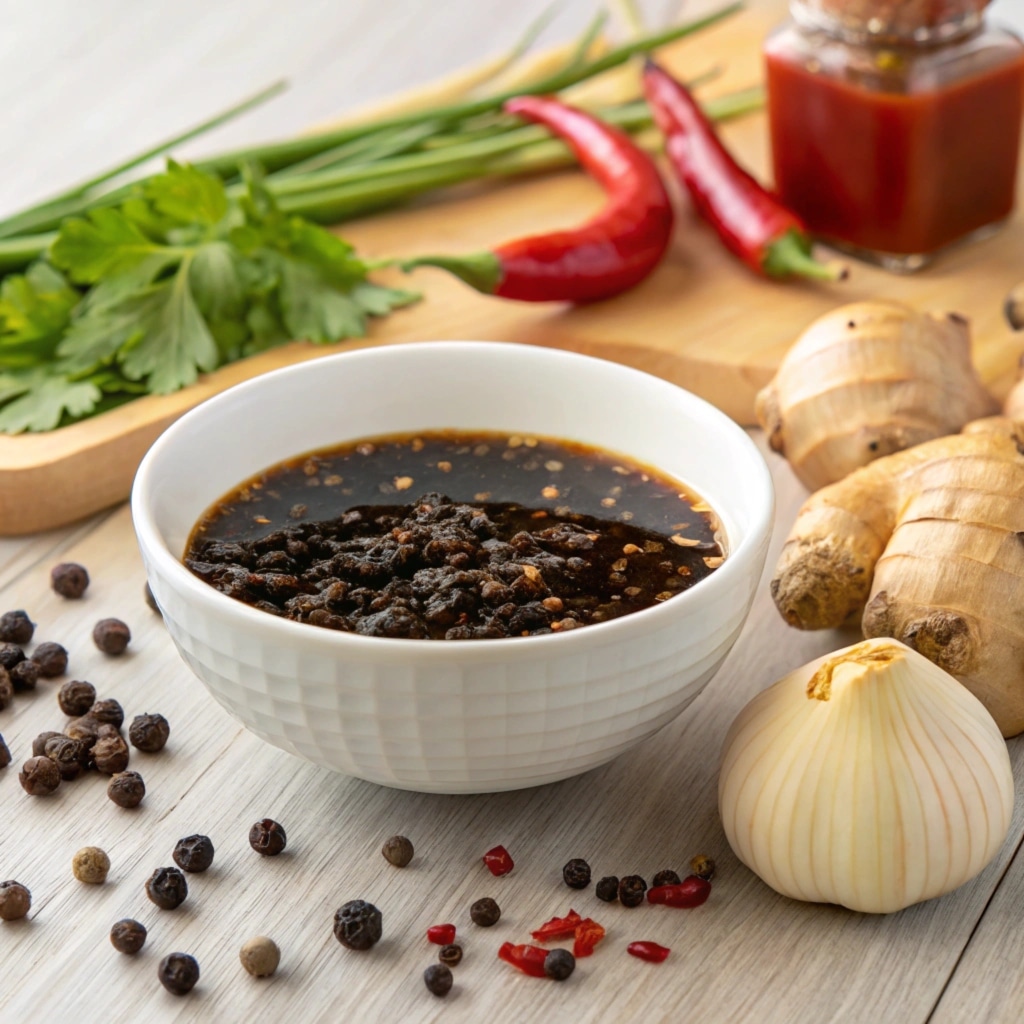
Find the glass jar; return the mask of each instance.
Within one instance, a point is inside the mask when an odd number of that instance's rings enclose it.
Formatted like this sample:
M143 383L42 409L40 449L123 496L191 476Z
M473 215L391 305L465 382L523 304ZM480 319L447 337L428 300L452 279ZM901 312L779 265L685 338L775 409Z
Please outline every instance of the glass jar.
M776 188L786 204L804 220L811 233L852 254L894 270L916 270L949 244L989 233L1007 218L1013 208L1024 92L1024 45L1015 35L983 23L984 0L792 0L792 20L769 36L765 45L768 110Z

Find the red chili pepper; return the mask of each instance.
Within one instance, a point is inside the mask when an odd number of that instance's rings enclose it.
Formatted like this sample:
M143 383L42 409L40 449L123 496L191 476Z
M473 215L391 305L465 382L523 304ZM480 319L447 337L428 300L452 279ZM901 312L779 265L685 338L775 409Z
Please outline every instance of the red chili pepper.
M627 947L627 952L631 955L650 962L659 963L664 961L669 955L671 950L652 941L641 940L630 943Z
M542 124L567 141L585 170L606 190L609 199L597 216L577 228L522 238L488 251L462 256L426 256L402 263L405 270L428 264L448 270L481 292L518 300L584 302L608 298L635 286L657 266L669 245L674 220L670 199L653 160L624 133L584 112L547 97L526 96L507 101L504 110Z
M514 966L525 973L535 977L545 977L544 962L548 954L548 950L528 944L516 945L506 941L499 949L498 954L499 958Z
M736 162L723 145L711 123L687 89L653 61L646 62L644 84L647 101L666 141L666 152L678 176L688 190L699 213L715 228L725 245L752 269L766 276L781 277L793 275L832 280L844 278L847 272L840 265L818 263L811 254L811 242L801 221Z
M571 908L565 917L554 917L539 928L531 933L533 939L540 941L550 941L574 936L578 925L582 922L581 916Z
M606 933L602 926L590 918L586 918L576 926L573 955L578 958L590 956L596 946L604 937Z
M486 852L482 859L490 871L494 876L501 876L513 871L514 863L508 852L504 847L499 845Z
M690 875L683 879L681 883L673 885L666 885L652 888L647 891L647 899L649 903L681 908L691 908L699 906L708 900L711 890L711 884L706 880L694 875Z
M454 942L456 934L456 926L453 924L441 924L428 927L426 935L429 941L439 945L449 945Z

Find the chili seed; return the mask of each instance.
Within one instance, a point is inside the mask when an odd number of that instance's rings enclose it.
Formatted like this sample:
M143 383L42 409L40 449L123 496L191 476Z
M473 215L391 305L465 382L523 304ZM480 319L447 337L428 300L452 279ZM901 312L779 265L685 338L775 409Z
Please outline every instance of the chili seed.
M458 944L453 943L443 946L439 952L438 957L439 961L449 967L455 966L459 964L463 957L463 948Z
M14 687L7 669L0 667L0 711L7 707L12 703L14 696Z
M61 644L53 642L45 642L38 645L31 655L31 660L38 666L39 676L46 678L54 678L65 673L68 663L68 652Z
M88 752L82 741L58 734L47 740L44 749L44 755L52 760L58 767L62 780L71 781L77 778L84 772L89 761Z
M14 880L0 882L0 919L7 921L17 920L25 917L31 906L31 894L27 887Z
M35 690L39 676L44 674L37 663L32 660L23 660L7 671L14 692L23 692Z
M101 723L112 725L119 729L124 721L124 715L123 708L117 700L111 699L104 699L95 702L87 712L90 717Z
M112 776L107 788L107 794L110 800L119 806L128 809L137 807L142 801L146 791L143 777L136 771L122 771Z
M169 737L169 725L166 719L161 714L145 714L134 717L128 731L131 744L141 751L147 753L156 753L163 749Z
M21 647L16 644L8 642L0 642L0 667L9 670L15 665L26 659L26 656Z
M407 837L399 835L395 835L386 840L382 848L382 854L387 861L396 867L403 868L410 863L414 855L413 845Z
M0 768L6 768L11 762L12 758L8 747L2 735L0 735Z
M71 680L61 685L57 697L58 703L63 713L71 717L78 717L87 714L92 707L96 700L96 689L90 682L75 680Z
M446 996L453 986L453 976L450 968L441 962L427 967L423 975L424 982L428 990L434 995L440 997Z
M206 871L213 863L215 850L212 842L208 836L196 834L179 840L176 845L172 854L174 860L182 869L191 873L200 873Z
M110 940L115 949L120 953L132 955L140 951L145 943L147 936L147 930L141 923L133 919L121 919L113 925L110 932Z
M24 610L14 610L0 614L0 642L18 645L23 645L30 642L34 633L35 625Z
M680 876L674 871L670 869L666 869L658 872L654 877L651 884L652 889L658 887L665 885L676 885L680 884L681 880Z
M605 876L598 881L595 889L595 893L599 899L605 902L614 902L618 899L619 881L618 877L614 876Z
M545 974L556 981L566 980L574 971L576 964L575 958L569 950L562 948L556 948L549 951L544 960L543 966Z
M334 922L334 934L341 944L353 950L366 950L373 946L382 937L382 914L375 906L360 898L346 903L336 911Z
M169 910L175 909L184 902L188 894L188 887L184 874L176 868L170 867L158 868L147 881L145 887L146 894L152 902L162 909Z
M426 934L427 939L432 943L443 946L451 944L454 940L456 933L456 927L454 924L447 923L428 927Z
M33 757L44 756L46 742L53 737L59 737L65 734L57 732L47 731L38 735L32 742L31 750Z
M489 897L485 897L476 901L471 905L470 914L472 921L480 927L490 927L497 923L501 916L500 907L494 899Z
M103 653L113 656L122 655L131 640L130 628L122 621L115 618L105 618L95 624L92 634L94 643Z
M110 867L110 861L108 856L101 848L90 846L78 850L72 859L72 870L76 879L88 884L102 884L106 880Z
M275 856L284 851L287 841L286 833L282 825L271 819L267 818L255 823L250 830L249 837L250 844L255 851L265 856Z
M564 865L562 874L565 884L571 888L582 889L588 886L591 880L591 867L583 858L573 858Z
M690 866L693 874L709 882L714 877L716 865L713 859L705 854L698 854L691 859Z
M19 775L19 781L26 792L32 796L44 796L53 793L61 783L61 775L58 766L46 756L36 756L26 761Z
M627 951L630 955L649 962L661 963L670 955L670 949L652 941L641 940L630 943L627 947Z
M270 938L265 936L256 936L246 941L240 949L239 957L243 967L249 974L255 977L266 977L274 974L280 962L280 950L276 943Z
M514 867L514 862L507 850L499 845L486 852L482 858L492 875L499 877L512 871Z
M115 727L108 725L99 725L98 736L91 749L92 758L97 769L102 773L111 775L124 772L129 762L129 749L127 744L124 740L116 731ZM111 731L104 734L105 729Z
M78 599L82 597L90 582L87 570L78 563L60 563L51 570L51 587L58 594L69 599Z
M620 903L626 907L636 907L643 902L647 886L645 880L640 876L625 876L620 880L618 894Z
M161 962L158 969L158 976L161 983L167 990L176 995L184 995L191 991L199 980L200 970L198 963L191 955L185 953L178 952L167 955Z

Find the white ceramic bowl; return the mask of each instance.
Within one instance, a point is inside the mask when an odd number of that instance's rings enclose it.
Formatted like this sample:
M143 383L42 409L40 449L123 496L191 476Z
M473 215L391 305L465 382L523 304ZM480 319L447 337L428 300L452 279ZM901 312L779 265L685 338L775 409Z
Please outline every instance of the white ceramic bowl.
M506 790L554 781L597 767L655 732L681 712L711 679L741 630L763 567L773 514L773 492L767 466L745 432L705 401L669 383L614 363L543 348L500 343L432 342L361 350L303 363L246 382L200 405L169 428L148 452L135 478L131 511L149 582L178 651L220 704L264 740L313 762L381 784L426 792L461 793ZM243 480L287 457L356 438L434 428L482 429L544 435L590 443L659 468L692 488L716 510L726 533L728 557L722 566L692 589L652 608L571 632L526 638L452 641L390 639L343 633L274 617L223 595L191 574L180 561L191 528L207 507Z

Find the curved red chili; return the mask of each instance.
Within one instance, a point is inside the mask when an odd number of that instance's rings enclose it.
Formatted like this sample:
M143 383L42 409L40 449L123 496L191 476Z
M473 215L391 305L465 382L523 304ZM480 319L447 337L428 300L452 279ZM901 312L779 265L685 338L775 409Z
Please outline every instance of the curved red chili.
M711 890L711 885L707 880L694 875L690 875L683 879L681 883L665 885L652 888L647 891L647 899L649 903L681 908L692 908L702 905L709 897Z
M527 944L514 945L510 942L506 942L499 948L498 957L527 974L536 977L545 977L544 963L549 951L542 948Z
M673 215L670 199L653 161L625 133L553 98L526 96L507 101L504 110L544 125L568 142L585 170L606 190L608 201L595 218L576 228L514 240L489 251L463 256L426 256L402 263L406 270L427 264L448 270L481 292L518 300L585 302L608 298L635 286L652 272L662 258L672 237Z
M649 59L643 75L646 100L665 139L666 153L701 216L713 226L728 249L759 274L773 277L798 276L834 280L845 278L846 270L839 265L818 263L811 254L811 242L801 221L736 162L720 141L713 126L685 86Z

